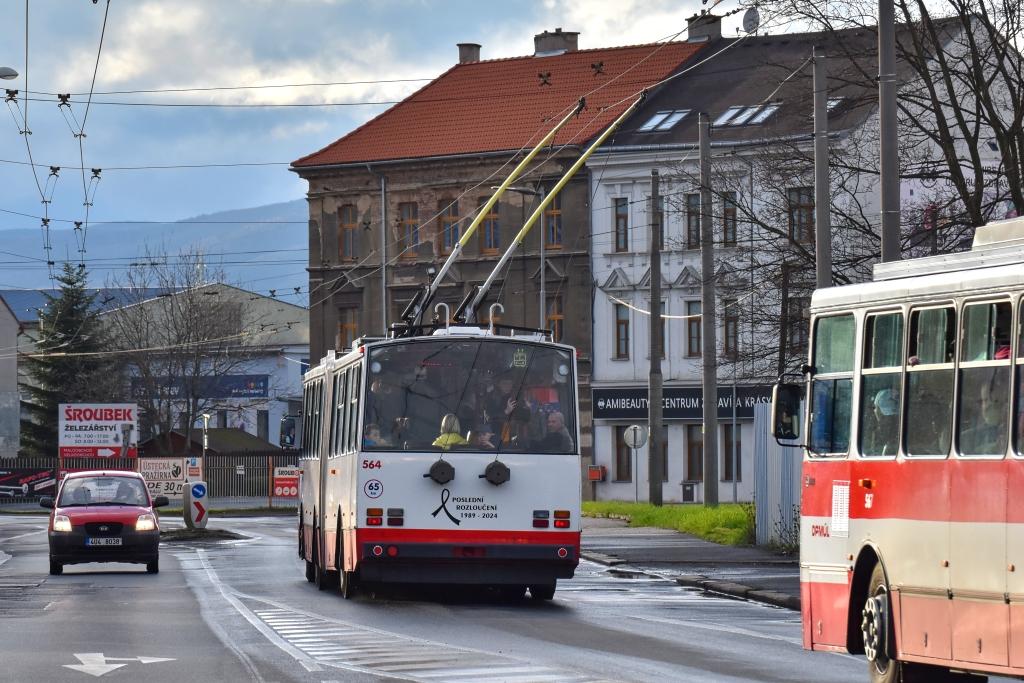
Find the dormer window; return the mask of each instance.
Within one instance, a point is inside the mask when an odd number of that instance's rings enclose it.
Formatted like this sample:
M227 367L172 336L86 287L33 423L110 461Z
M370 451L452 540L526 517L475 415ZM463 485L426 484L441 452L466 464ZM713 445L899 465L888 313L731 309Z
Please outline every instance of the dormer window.
M659 132L668 131L689 114L691 110L686 109L682 110L673 110L659 111L648 119L638 130L638 132Z
M752 125L762 124L775 114L781 106L778 104L775 103L771 104L765 105L749 123Z
M827 113L831 114L837 108L844 102L846 98L842 97L836 97L834 98L829 98L827 102Z

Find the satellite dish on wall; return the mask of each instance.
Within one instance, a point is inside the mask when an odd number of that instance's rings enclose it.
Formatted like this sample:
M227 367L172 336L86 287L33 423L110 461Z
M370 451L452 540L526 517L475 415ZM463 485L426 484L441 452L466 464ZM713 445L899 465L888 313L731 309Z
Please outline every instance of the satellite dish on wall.
M743 15L742 24L743 30L750 35L758 30L760 18L756 7L750 7Z

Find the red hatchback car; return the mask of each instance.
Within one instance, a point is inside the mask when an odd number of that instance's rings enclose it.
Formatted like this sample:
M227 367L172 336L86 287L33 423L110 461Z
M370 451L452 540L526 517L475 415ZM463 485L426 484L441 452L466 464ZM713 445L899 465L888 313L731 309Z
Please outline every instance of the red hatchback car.
M68 474L61 484L56 501L48 496L41 498L40 506L52 509L48 526L50 574L61 575L65 564L100 562L145 563L148 573L157 573L159 569L159 520L153 509L169 504L165 495L150 500L145 481L140 474L128 471L88 471Z

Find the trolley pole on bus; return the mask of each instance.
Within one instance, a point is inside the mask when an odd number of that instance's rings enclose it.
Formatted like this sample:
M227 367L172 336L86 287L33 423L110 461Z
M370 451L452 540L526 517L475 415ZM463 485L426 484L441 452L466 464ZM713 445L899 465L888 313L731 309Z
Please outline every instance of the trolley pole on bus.
M699 118L699 151L701 255L702 287L701 324L702 330L702 365L704 488L704 499L706 507L716 507L719 503L717 440L718 433L717 410L716 316L715 311L716 300L713 243L713 218L711 183L710 125L707 113L700 113Z
M648 419L650 433L648 455L649 502L657 507L662 505L663 474L662 470L663 432L663 408L662 343L663 321L661 314L661 251L662 217L658 209L660 200L658 170L654 169L651 173L652 190L651 196L650 287L650 355Z
M830 287L832 283L831 229L830 218L830 194L828 123L826 55L820 47L814 47L812 53L813 75L813 101L815 198L815 219L816 285L818 289Z

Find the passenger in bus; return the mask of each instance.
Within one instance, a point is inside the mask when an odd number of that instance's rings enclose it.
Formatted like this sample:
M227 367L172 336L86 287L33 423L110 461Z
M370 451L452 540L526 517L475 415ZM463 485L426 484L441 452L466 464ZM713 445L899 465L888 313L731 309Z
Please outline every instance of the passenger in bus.
M486 422L482 422L475 427L468 435L469 445L475 448L489 450L494 450L496 446L493 441L494 437L494 433Z
M1000 400L1000 396L1006 393L1005 383L994 377L991 381L986 381L980 385L979 397L979 406L974 410L975 424L968 426L962 424L965 419L971 419L964 410L961 414L960 452L965 454L986 455L999 455L1006 449L1007 427L1005 420L1005 400Z
M387 447L391 445L389 441L382 436L379 425L372 423L364 426L363 445L364 448L372 448Z
M544 437L540 441L538 445L538 450L550 453L571 453L573 450L573 440L565 425L564 415L558 411L553 411L548 414L546 422L547 426L547 431Z
M869 455L892 455L896 453L898 444L898 422L899 400L897 393L890 387L877 392L872 400L874 424L865 436L864 454Z
M453 413L448 413L441 419L441 434L433 441L432 445L446 451L451 449L454 446L464 445L468 443L466 439L461 435L461 427L457 416Z
M486 405L487 416L495 434L500 434L502 443L509 443L514 439L518 440L530 421L531 415L529 404L514 392L515 384L511 377L505 376L498 380L497 388L493 391Z
M384 375L373 380L370 390L370 400L367 412L367 422L377 424L383 435L391 438L398 434L401 426L399 422L402 415L401 397L395 389L395 381L391 378Z

